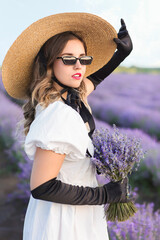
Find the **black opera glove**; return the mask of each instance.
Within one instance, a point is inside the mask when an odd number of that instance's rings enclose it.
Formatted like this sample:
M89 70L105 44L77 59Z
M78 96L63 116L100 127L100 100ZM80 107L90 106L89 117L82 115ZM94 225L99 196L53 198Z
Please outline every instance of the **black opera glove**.
M73 185L64 183L59 180L55 178L52 179L42 184L36 188L31 191L33 198L52 202L64 204L75 205L100 205L108 203L127 202L128 202L127 191L127 187L128 181L126 177L122 183L121 181L117 182L110 182L100 187L94 187L96 188L90 187L77 186Z
M126 28L126 25L123 19L121 19L121 28L119 30L118 34L118 38L115 38L113 39L114 41L117 45L118 52L120 53L122 60L122 61L130 54L133 49L133 46L132 41L128 32Z
M100 69L86 78L90 79L94 86L94 89L96 89L97 85L98 85L109 75L117 68L120 64L131 52L133 48L132 40L131 39L126 28L126 27L125 23L123 19L121 19L121 27L119 30L118 34L118 38L114 38L113 40L117 45L117 50L112 57L109 62Z

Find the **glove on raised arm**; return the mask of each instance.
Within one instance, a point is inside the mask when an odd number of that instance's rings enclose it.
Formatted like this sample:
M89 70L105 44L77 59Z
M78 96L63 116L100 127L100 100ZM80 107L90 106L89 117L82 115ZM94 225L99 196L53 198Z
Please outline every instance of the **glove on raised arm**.
M117 45L117 50L112 57L109 62L96 72L87 77L87 78L91 80L94 85L94 89L96 89L97 85L101 83L104 79L114 71L125 58L129 55L133 48L132 41L127 31L125 23L123 19L121 19L121 27L119 30L118 34L118 38L115 38L113 39L114 41Z
M120 182L114 182L116 183L111 182L101 187L96 187L94 188L90 187L76 186L64 183L59 180L55 178L52 179L44 183L31 191L32 196L36 199L39 199L57 203L67 204L74 205L100 205L113 202L127 202L127 185L128 181L126 177L123 182L123 183L119 181Z

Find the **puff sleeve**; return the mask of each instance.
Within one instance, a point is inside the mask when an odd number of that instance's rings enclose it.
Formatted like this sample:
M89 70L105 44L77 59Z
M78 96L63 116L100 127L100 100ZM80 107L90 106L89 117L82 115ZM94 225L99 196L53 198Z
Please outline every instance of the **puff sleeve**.
M78 112L77 112L69 106L60 101L56 101L56 102L49 104L49 106L45 108L37 114L34 120L30 126L30 128L25 140L24 147L26 153L30 160L33 160L36 151L36 147L40 147L40 148L53 151L57 153L64 154L70 159L81 158L85 158L87 147L88 149L89 138L88 134L87 129L81 117Z

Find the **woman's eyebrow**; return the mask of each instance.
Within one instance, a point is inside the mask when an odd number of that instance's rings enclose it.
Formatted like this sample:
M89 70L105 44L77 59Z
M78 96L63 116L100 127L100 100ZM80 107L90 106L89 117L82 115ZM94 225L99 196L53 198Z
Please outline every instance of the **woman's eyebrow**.
M74 54L70 53L64 53L62 54L61 55L61 56L65 55L74 56ZM79 55L82 56L86 55L87 54L83 53L81 54Z

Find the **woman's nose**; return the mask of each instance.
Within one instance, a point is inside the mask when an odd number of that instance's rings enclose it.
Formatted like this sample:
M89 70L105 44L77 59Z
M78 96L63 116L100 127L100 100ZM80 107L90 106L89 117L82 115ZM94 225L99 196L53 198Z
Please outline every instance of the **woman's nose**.
M74 66L75 70L77 68L81 68L82 65L81 64L78 58Z

